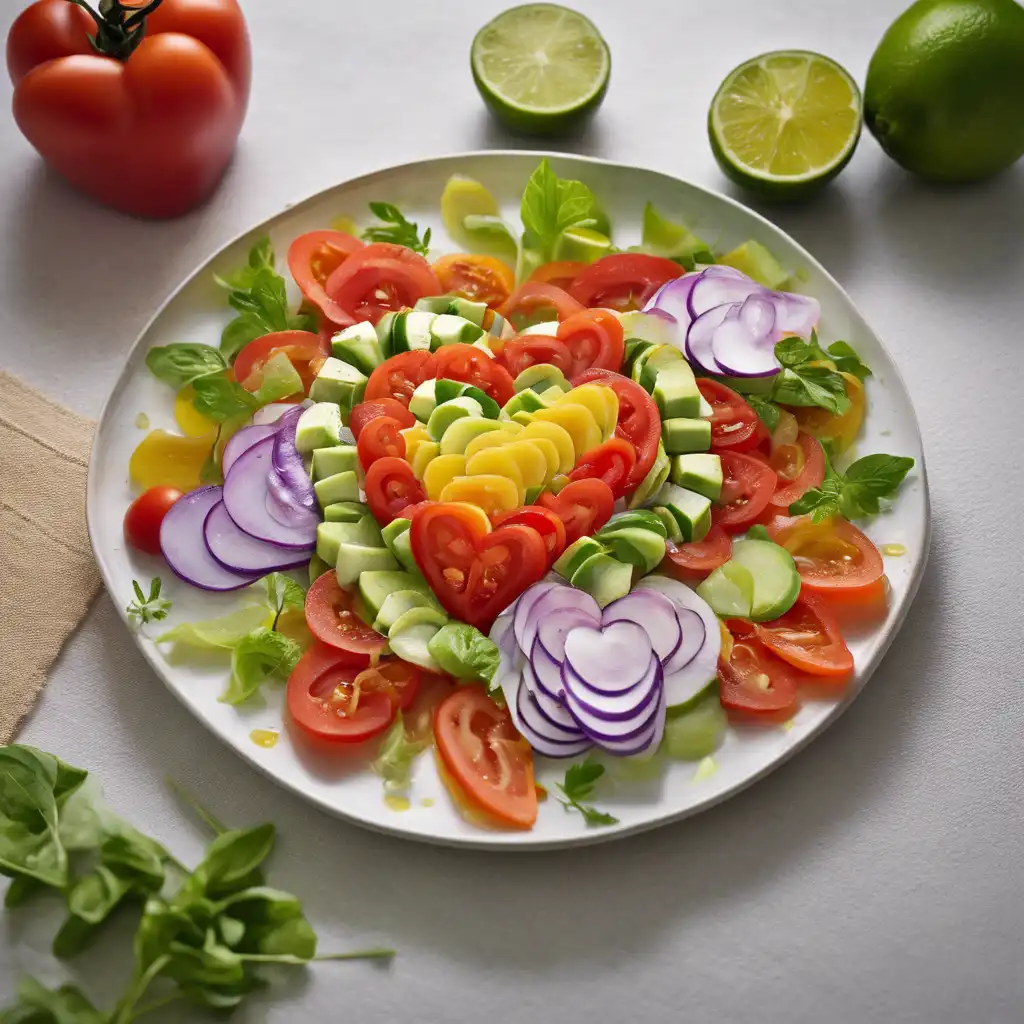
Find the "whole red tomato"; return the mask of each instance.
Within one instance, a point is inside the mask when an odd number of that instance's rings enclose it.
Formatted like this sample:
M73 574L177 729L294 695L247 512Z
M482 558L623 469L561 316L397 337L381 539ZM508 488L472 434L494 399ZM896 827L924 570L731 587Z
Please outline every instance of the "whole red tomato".
M250 85L250 47L245 21L236 0L115 0L101 13L91 13L69 0L37 0L14 21L7 39L7 65L14 86L13 111L19 128L41 155L74 186L95 199L124 212L147 217L173 217L189 211L207 197L218 184L232 156L245 113Z

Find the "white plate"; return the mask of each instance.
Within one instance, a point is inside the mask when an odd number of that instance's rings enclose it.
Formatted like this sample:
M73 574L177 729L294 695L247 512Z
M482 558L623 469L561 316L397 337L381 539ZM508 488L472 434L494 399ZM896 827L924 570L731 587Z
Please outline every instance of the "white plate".
M223 666L170 665L152 641L134 631L140 648L163 681L206 727L269 777L327 811L371 828L412 839L451 845L516 849L551 848L611 840L686 817L720 802L771 771L831 724L865 685L901 625L923 573L929 545L930 514L920 433L906 388L886 350L838 284L812 256L771 223L732 200L659 173L580 157L559 156L551 158L557 174L586 181L607 208L619 246L638 242L643 205L648 199L669 215L684 220L721 250L753 237L767 246L788 269L801 272L801 289L821 300L823 340L847 339L875 372L868 382L869 414L857 447L861 455L882 450L918 460L892 511L877 518L866 530L877 544L903 544L907 554L885 560L893 595L885 624L851 641L857 675L842 700L807 703L787 728L732 729L714 759L714 770L695 779L695 764L673 764L657 783L621 784L600 796L600 807L619 818L618 826L587 829L579 815L566 813L554 798L542 803L536 827L528 833L483 831L464 822L452 808L429 755L418 759L409 809L399 813L385 804L380 780L358 764L318 759L290 738L282 720L283 692L270 686L266 707L239 709L217 702L227 674ZM447 178L456 171L479 179L491 189L516 224L522 187L543 153L468 153L395 167L337 186L281 213L216 254L176 290L139 338L104 410L95 440L88 481L88 525L106 586L122 614L131 597L131 582L160 574L174 607L166 625L224 614L240 601L237 595L207 595L177 580L160 561L126 549L121 518L134 495L128 481L128 458L145 433L135 423L142 412L153 426L174 430L171 391L148 373L143 360L149 347L185 340L215 344L231 313L211 274L241 264L253 239L269 232L281 267L290 240L343 214L365 221L369 200L395 202L415 223L432 226L435 252L455 250L440 224L439 199ZM260 748L249 737L254 728L281 729L280 741L271 749ZM539 780L552 787L566 768L550 761L539 768Z

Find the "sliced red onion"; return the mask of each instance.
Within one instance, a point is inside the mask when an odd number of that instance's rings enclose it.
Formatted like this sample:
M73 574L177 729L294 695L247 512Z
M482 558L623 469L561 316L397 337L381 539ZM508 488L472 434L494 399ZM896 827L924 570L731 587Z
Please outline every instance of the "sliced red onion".
M657 712L659 704L658 693L662 686L662 668L656 658L652 657L640 691L644 702L628 717L610 717L592 704L584 705L575 695L581 688L581 683L568 665L564 665L565 703L584 732L598 743L602 743L606 740L625 740L637 737L645 730Z
M649 750L656 750L661 743L664 733L666 718L666 704L665 691L663 686L660 691L657 708L650 723L646 729L636 736L622 740L603 739L600 744L603 749L617 756L635 756Z
M774 302L771 295L755 293L748 297L741 305L738 318L750 331L756 338L770 345L775 331L776 315Z
M253 415L252 420L254 425L259 425L276 424L282 415L296 409L302 409L302 405L298 405L291 403L272 403L257 410Z
M541 623L554 612L566 609L578 610L590 616L595 623L600 622L600 609L593 597L585 592L564 584L555 584L534 602L528 605L524 614L524 603L517 609L515 621L516 636L520 647L524 652L530 652Z
M691 317L695 320L708 311L716 307L740 303L753 294L767 292L764 288L745 275L736 276L709 272L712 268L701 272L699 280L694 283L686 301Z
M589 750L593 743L581 733L575 738L571 736L567 739L550 739L543 733L533 728L534 718L538 714L536 706L526 702L530 695L519 673L506 673L503 677L502 686L508 708L517 729L535 751L545 756L556 758L572 757ZM502 654L507 656L507 648Z
M239 457L226 477L223 492L223 500L228 513L239 528L257 539L296 550L308 548L316 542L316 525L289 527L277 521L268 510L268 476L272 468L272 451L276 438L275 434L256 443Z
M267 475L268 492L267 499L267 510L276 521L289 528L314 528L319 521L319 516L316 510L299 503L293 491L286 486L275 469L271 468Z
M602 624L606 626L616 621L630 621L641 626L649 636L654 652L663 663L672 657L682 641L682 633L674 604L662 594L650 590L645 592L634 591L605 606L602 615Z
M312 547L299 551L284 548L259 540L240 530L227 513L222 500L209 511L204 524L203 535L207 548L216 561L231 572L248 574L255 573L264 574L298 567L307 563L313 552Z
M679 326L680 331L685 331L693 319L688 302L691 291L701 277L701 273L688 273L678 278L668 281L657 290L644 308L644 313L669 314Z
M820 303L815 298L792 293L779 292L772 296L776 314L776 335L795 334L808 339L820 318Z
M562 690L561 672L562 662L552 657L545 649L539 640L535 640L529 660L533 671L532 679L538 688L538 692L543 692L550 700L560 701Z
M283 485L284 490L290 492L296 505L312 510L316 508L316 497L312 482L296 446L296 427L303 410L298 407L280 416L272 454L273 469Z
M205 542L203 532L207 514L222 500L222 487L210 486L197 489L179 498L165 515L160 528L160 543L163 556L174 573L187 582L201 589L212 591L229 591L246 586L262 576L263 572L242 574L228 570L213 557Z
M591 688L567 663L563 665L563 701L581 725L593 727L593 719L616 729L620 723L631 722L638 724L649 716L662 673L660 665L655 658L648 662L647 670L640 683L630 690L616 695L604 694Z
M234 463L241 454L257 442L277 432L277 426L269 424L245 426L235 433L227 442L223 450L221 462L222 473L226 475Z
M729 315L714 331L712 345L713 358L723 373L729 376L746 378L773 376L782 369L775 356L771 336L759 336L738 316Z
M626 692L643 681L653 650L650 639L643 627L632 621L612 622L602 629L579 627L571 631L565 639L563 675L566 664L583 680L585 685L595 692L612 696Z
M676 608L675 612L680 629L682 639L679 647L669 659L663 662L666 676L679 672L686 668L705 644L707 631L704 621L697 612L689 608Z
M524 668L523 680L518 699L522 704L524 691L529 695L531 709L535 709L534 713L544 720L544 727L539 726L537 730L551 738L563 741L577 740L583 737L576 721L560 701L553 701L537 688L531 667L528 663Z
M601 620L593 616L587 608L571 607L557 610L540 618L536 636L536 641L541 643L547 653L555 660L561 662L564 658L564 648L565 638L570 631L580 626L593 628L599 625Z
M712 374L724 374L715 359L712 347L715 333L731 312L738 311L738 304L716 307L704 313L692 321L687 332L684 349L688 360L697 368Z
M514 628L516 641L521 649L527 652L531 650L536 632L537 623L532 614L533 607L551 590L562 585L548 581L542 581L533 585L521 594L514 604Z
M575 720L565 707L560 697L555 697L539 683L536 671L536 663L532 660L523 668L523 677L524 685L529 687L542 713L554 724L568 731L578 731L579 728ZM556 686L558 694L562 693L561 672L561 666L557 664L558 678ZM539 650L535 643L535 651Z

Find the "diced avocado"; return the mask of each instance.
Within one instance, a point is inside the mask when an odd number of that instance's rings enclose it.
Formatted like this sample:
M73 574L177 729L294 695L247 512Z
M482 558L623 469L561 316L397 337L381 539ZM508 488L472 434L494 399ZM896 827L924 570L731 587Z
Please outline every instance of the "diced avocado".
M679 454L672 461L671 480L675 484L708 497L713 501L719 501L724 480L720 455L708 453Z
M606 534L625 528L638 528L653 531L663 538L667 536L665 525L657 514L649 510L643 509L636 509L617 513L613 515L597 534L599 540Z
M710 446L711 438L711 424L709 420L694 418L675 417L662 420L662 441L668 454L673 455L706 452Z
M525 335L540 335L556 337L560 325L558 320L553 321L541 322L525 328L519 332L520 336Z
M314 488L318 501L322 509L331 504L343 502L359 502L359 486L356 472L349 470L328 477L316 482Z
M324 521L329 522L343 522L347 523L358 522L365 517L371 515L368 506L357 501L342 501L344 502L332 503L324 508Z
M529 413L545 407L547 403L532 389L528 388L519 392L507 401L502 411L508 419L512 419L517 412L524 411Z
M298 421L296 431L296 446L299 452L306 454L319 449L339 445L342 425L341 409L331 401L321 401L307 409L302 413Z
M431 296L423 297L417 300L414 306L414 310L433 313L438 315L447 313L451 310L452 297L447 295L440 296Z
M429 419L437 404L436 391L436 381L431 378L420 383L415 389L409 403L409 411L419 420L426 423Z
M619 560L638 567L643 574L649 572L658 566L665 556L665 537L659 532L639 527L625 527L606 533L602 531L601 542L610 547L612 554Z
M379 632L387 635L392 625L403 614L413 608L433 606L430 598L421 592L413 590L406 590L393 592L386 597L373 623L373 628Z
M655 343L639 339L630 339L625 342L624 364L621 372L632 379L636 359L646 359L645 354L655 347Z
M388 595L395 592L413 590L421 593L428 597L432 597L430 589L423 578L403 571L390 570L386 571L367 571L360 576L358 584L360 595L371 617L375 619Z
M607 553L606 549L600 542L589 536L584 536L579 538L566 548L562 554L553 565L553 570L567 580L571 580L577 569L586 561L593 556Z
M632 356L630 367L630 378L639 384L645 364L653 353L659 346L655 345L646 345L635 350Z
M754 585L750 616L754 621L768 621L779 617L790 609L800 593L801 581L792 556L786 549L770 541L750 539L745 539L734 542L731 560L749 570L754 579Z
M482 327L488 308L485 302L476 301L457 296L451 298L447 312L460 316L477 326Z
M457 454L463 454L470 441L481 434L501 428L502 422L479 415L466 417L455 421L447 428L441 438L440 445L440 455Z
M766 247L754 240L749 240L719 258L717 262L740 271L758 283L774 291L782 290L789 280L790 276Z
M428 603L410 610L411 614L404 613L395 621L392 628L397 634L402 628L427 623L440 627L446 624L449 619L448 615L434 602L428 598Z
M378 321L375 327L375 331L382 354L386 360L392 355L392 329L394 320L397 315L397 312L388 312Z
M572 585L589 593L602 608L613 601L628 594L631 588L633 571L632 566L604 553L599 553L591 556L577 568L571 579Z
M698 416L701 418L709 419L713 416L714 412L713 408L709 402L701 394L700 399Z
M391 327L391 344L393 353L397 354L403 352L417 350L429 350L431 346L431 327L438 314L420 311L409 311L397 313Z
M663 420L676 417L696 417L699 413L701 396L692 370L684 360L679 360L660 367L652 393Z
M565 377L562 371L552 364L538 363L525 369L516 376L514 383L514 390L518 393L530 388L538 393L548 388L565 382Z
M427 422L427 430L432 440L441 442L445 433L457 420L469 417L483 417L481 404L475 400L465 395L437 406L431 414Z
M347 471L354 471L358 465L357 448L353 445L339 445L331 447L321 448L313 450L313 476L316 481Z
M428 609L414 608L406 612L394 623L389 631L389 643L393 653L402 659L429 672L440 673L441 668L429 652L429 642L442 627L432 622L404 621L407 617Z
M431 325L430 331L433 349L452 344L472 344L484 334L482 327L459 315L447 313L438 316Z
M661 345L652 350L643 364L639 382L649 393L653 392L659 373L672 364L683 360L683 353L677 348L670 345Z
M656 345L672 345L675 340L675 334L673 326L670 322L657 315L636 311L631 311L620 315L619 319L623 329L624 338L628 340L639 340Z
M643 505L656 495L668 478L671 466L670 460L665 450L664 444L659 440L656 458L647 474L633 493L628 497L627 504L628 508L635 509Z
M346 413L356 404L361 401L368 378L354 366L333 356L326 359L310 389L309 396L316 402L331 402L343 408ZM330 443L339 443L335 440L314 447L323 447Z
M711 527L711 500L705 496L669 483L664 486L658 496L658 502L669 510L678 524L684 542L702 541L706 536Z
M737 562L731 560L716 569L696 587L696 593L703 598L717 615L723 618L737 617L748 618L751 611L754 588L754 577L748 569Z
M666 529L666 536L667 540L677 543L682 543L683 539L679 525L672 513L665 506L656 506L650 510L660 518Z
M339 546L336 568L339 582L343 587L356 583L363 573L373 571L397 571L399 565L389 550L385 546L376 547L343 541Z
M368 322L360 322L349 327L334 335L331 342L333 356L356 367L359 371L368 376L383 360L383 355L376 331Z
M328 563L322 558L318 554L314 553L311 557L308 568L308 576L310 585L316 581L324 572L333 571L333 565Z

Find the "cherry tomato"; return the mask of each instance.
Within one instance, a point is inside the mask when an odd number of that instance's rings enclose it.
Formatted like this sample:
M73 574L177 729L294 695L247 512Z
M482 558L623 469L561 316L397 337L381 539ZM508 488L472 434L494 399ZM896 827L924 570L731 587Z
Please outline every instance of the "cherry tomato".
M837 621L825 601L819 596L801 591L800 596L790 610L777 619L756 625L756 633L759 640L777 656L797 668L813 676L846 677L854 670L853 657L841 634Z
M643 387L619 373L596 367L591 367L571 379L573 387L591 381L596 381L613 388L619 401L619 414L615 435L629 441L636 451L637 460L629 480L630 486L638 486L647 475L656 460L661 434L661 419L657 406L652 398Z
M712 522L731 533L741 532L757 521L768 506L777 483L777 474L763 462L746 454L725 451L720 453L723 476L723 485L719 504L712 508Z
M316 638L326 645L350 654L349 663L361 668L369 664L371 655L379 655L386 649L387 639L362 621L353 610L354 593L341 587L334 572L326 571L313 582L306 595L305 610L307 624Z
M697 384L701 394L712 407L711 426L711 452L745 452L757 447L769 435L754 410L739 394L719 382L704 378L697 378Z
M583 479L571 481L556 495L546 491L539 496L536 504L551 511L561 519L565 527L566 547L583 536L591 535L607 523L613 512L615 499L610 487L601 479Z
M155 486L150 488L136 498L128 508L125 514L123 526L124 536L128 544L140 551L154 555L161 555L160 528L163 520L170 507L184 494L181 490L168 486Z
M566 536L565 527L560 517L547 508L534 505L499 513L491 517L495 528L517 524L527 526L535 530L541 537L547 549L549 565L560 556L566 545Z
M478 387L484 391L500 405L504 405L515 394L513 380L508 371L493 358L471 345L455 344L442 346L434 355L436 377L458 381Z
M384 416L389 417L397 421L402 429L413 427L416 423L416 417L400 402L391 398L378 398L371 400L365 400L353 407L349 417L349 428L357 440L364 426L376 418Z
M374 369L367 383L364 393L364 402L391 399L396 401L406 408L416 387L425 380L432 379L436 376L434 355L424 350L415 350L393 356L383 362Z
M720 702L725 709L751 719L774 722L791 718L798 708L797 673L789 664L777 657L746 628L736 630L732 644L724 646L718 664ZM733 633L734 623L731 619L727 624Z
M544 264L539 267L531 274L529 281L538 283L549 284L567 291L578 276L587 268L588 264L578 261L556 261Z
M481 686L461 686L439 705L435 714L434 731L438 755L445 771L441 774L449 788L455 787L456 802L466 801L474 808L499 823L521 829L530 829L537 819L538 801L534 778L532 752L526 742L517 734L508 710L498 708Z
M636 462L636 451L628 441L619 437L614 437L582 455L569 475L570 481L589 479L600 479L608 485L616 499L622 497L632 488L629 481Z
M789 506L800 498L809 489L819 487L823 482L825 470L824 454L819 442L808 434L799 432L796 444L782 444L773 451L769 463L779 477L777 488L770 501L771 508L782 514L788 514Z
M670 280L680 277L685 271L683 267L669 259L641 253L617 253L603 257L583 270L568 291L581 304L588 307L606 307L622 312L643 308L657 289Z
M558 330L558 338L567 346L572 360L569 375L574 376L592 367L618 372L621 368L624 355L624 335L622 326L615 314L603 309L592 309L574 315L561 323Z
M457 502L435 503L417 512L410 527L410 542L415 561L441 604L450 614L486 632L497 616L529 586L543 576L548 564L546 544L537 531L524 525L509 525L492 531L486 516L475 506Z
M514 378L531 366L542 364L553 365L567 375L572 366L572 356L565 344L556 337L544 335L523 335L505 341L501 352L500 361Z
M325 285L332 274L352 255L365 247L363 242L349 234L332 230L316 230L302 235L295 239L289 248L287 260L290 272L306 299L318 308L330 322L338 327L350 326L354 322L349 313L335 302L325 291Z
M366 246L345 260L329 277L325 286L326 293L352 322L367 320L375 324L385 313L413 306L417 300L425 296L440 294L441 288L436 276L427 261L419 254L403 246L389 243L375 243Z
M504 262L491 256L464 253L447 255L434 262L433 269L444 293L462 297L474 301L486 303L490 308L497 308L507 301L515 287L515 273Z
M383 457L374 461L367 471L365 483L366 501L381 527L396 519L407 506L424 500L426 496L421 483L416 479L408 462L398 457Z
M321 336L305 331L283 331L268 334L249 342L238 354L232 367L235 379L248 391L255 393L263 383L263 367L271 358L279 353L285 353L303 381L304 393L308 391L330 349L329 343L325 349Z
M387 416L381 416L370 421L361 432L357 445L358 457L364 470L368 470L373 463L382 458L389 457L404 459L406 451L405 439L400 433L401 425L397 420Z
M564 290L551 284L532 281L527 281L497 310L513 327L516 331L520 331L534 324L552 320L561 321L578 312L582 311L585 307Z
M730 535L718 525L711 528L703 541L680 544L668 542L666 546L666 557L661 566L662 570L687 582L703 578L730 559L732 551L732 541Z

